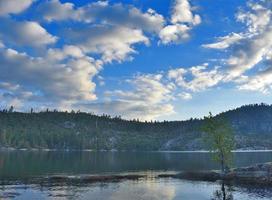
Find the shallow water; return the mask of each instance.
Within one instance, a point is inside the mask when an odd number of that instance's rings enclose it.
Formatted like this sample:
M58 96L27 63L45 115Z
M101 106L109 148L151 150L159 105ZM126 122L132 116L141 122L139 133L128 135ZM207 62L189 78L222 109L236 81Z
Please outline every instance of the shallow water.
M131 181L125 181L117 183L100 183L82 186L59 186L45 187L34 185L22 186L24 185L10 185L0 189L0 194L3 199L10 198L23 200L36 199L59 199L106 200L174 200L203 200L222 199L221 183L194 182L174 179L147 179L149 180ZM236 187L230 187L226 186L226 194L229 199L242 200L271 200L272 194L272 190L261 188L257 189Z
M0 199L86 199L102 200L106 199L117 200L127 199L132 200L189 200L222 199L221 183L196 182L174 179L156 179L152 178L154 174L161 172L195 170L218 169L218 167L211 159L211 154L207 153L161 152L50 152L6 151L0 153L0 180L2 184L0 186ZM130 172L151 175L146 179L142 179L138 181L124 181L112 183L102 183L79 185L26 185L21 183L11 185L4 181L11 180L21 181L26 178L37 177L56 174L78 175L85 174L106 174L127 173ZM228 199L243 200L261 200L272 199L272 188L263 188L233 187L226 186L226 191ZM234 153L235 161L233 166L247 166L252 164L272 161L272 152L250 152L245 153Z

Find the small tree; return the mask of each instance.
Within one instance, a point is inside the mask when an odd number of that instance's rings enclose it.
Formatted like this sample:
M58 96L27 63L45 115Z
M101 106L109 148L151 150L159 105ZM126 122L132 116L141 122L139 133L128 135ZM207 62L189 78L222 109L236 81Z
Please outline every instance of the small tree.
M14 110L14 106L10 106L9 111L7 112L12 113Z
M208 145L210 149L211 152L213 152L213 158L215 161L220 163L221 167L221 171L224 175L225 174L231 163L233 158L232 156L232 152L231 152L234 148L234 137L232 128L228 122L226 120L222 119L214 118L210 112L209 116L204 118L204 124L202 128L202 130L205 134L204 135L204 140Z

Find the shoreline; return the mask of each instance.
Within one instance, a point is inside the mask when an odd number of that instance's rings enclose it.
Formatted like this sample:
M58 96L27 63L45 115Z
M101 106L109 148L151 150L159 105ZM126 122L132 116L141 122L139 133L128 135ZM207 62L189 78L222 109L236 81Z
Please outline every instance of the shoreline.
M30 151L41 152L84 152L110 152L114 153L119 152L142 152L161 153L212 153L212 152L205 150L193 150L175 151L170 150L168 151L159 151L161 150L155 151L145 151L127 150L102 150L84 149L55 149L37 148L28 148L30 149L24 148L19 148L5 147L1 147L0 150L0 152L9 151L27 151L32 152ZM246 150L237 149L232 151L234 153L247 153L268 152L272 152L272 149Z
M28 177L20 179L12 178L0 179L0 185L15 185L22 184L26 185L35 184L39 184L44 186L49 185L74 185L98 183L109 182L117 182L129 180L136 181L150 179L159 179L170 178L174 179L194 181L215 182L221 181L227 184L238 185L261 186L272 186L272 161L267 163L262 163L249 166L245 167L233 168L228 173L224 174L217 170L195 171L166 172L150 173L139 172L108 174L84 174L74 175L58 174L46 176Z

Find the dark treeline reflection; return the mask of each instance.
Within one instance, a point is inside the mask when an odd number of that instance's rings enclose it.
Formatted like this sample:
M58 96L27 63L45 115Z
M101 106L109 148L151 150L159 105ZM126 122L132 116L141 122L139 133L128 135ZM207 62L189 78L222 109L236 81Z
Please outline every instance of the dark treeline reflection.
M83 174L106 173L132 172L152 170L152 171L171 170L175 171L186 170L194 170L217 169L219 167L212 162L210 153L178 153L156 152L72 152L54 151L50 152L20 151L4 151L0 153L0 178L17 178L33 176L38 176L50 174ZM245 166L257 163L272 161L272 152L257 152L253 153L235 153L235 166Z

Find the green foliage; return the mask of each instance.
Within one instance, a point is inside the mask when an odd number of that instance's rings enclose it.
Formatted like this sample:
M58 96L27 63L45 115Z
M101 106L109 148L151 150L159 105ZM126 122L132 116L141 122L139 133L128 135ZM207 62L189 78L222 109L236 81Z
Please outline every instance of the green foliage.
M192 127L179 122L175 123L166 121L161 123L155 122L141 122L134 120L124 120L119 117L112 117L105 115L99 116L88 113L76 112L74 111L70 113L66 112L48 111L35 113L32 109L30 113L10 112L7 109L0 112L0 147L29 148L71 149L82 149L105 150L117 149L118 150L157 150L170 139L178 135L183 134L185 138L191 133ZM181 126L183 131L181 132Z
M220 163L221 165L222 172L225 172L227 168L231 165L232 161L232 152L231 152L234 148L234 137L233 130L229 123L225 120L221 118L214 118L210 112L209 116L204 118L204 125L202 126L202 130L204 133L204 140L208 145L211 152L212 150L214 160Z
M140 122L137 120L125 120L120 117L111 117L107 115L98 116L91 113L86 113L77 111L67 112L60 112L56 110L51 111L47 109L41 112L36 112L31 108L29 113L24 113L16 112L12 106L11 108L0 110L0 147L29 148L71 149L82 149L105 150L115 149L120 150L196 150L205 149L201 135L200 128L206 120L199 119L191 119L186 121ZM223 113L215 117L215 119L220 119L224 118L230 122L236 136L236 147L241 148L272 149L272 106L261 104L259 105L251 105Z

